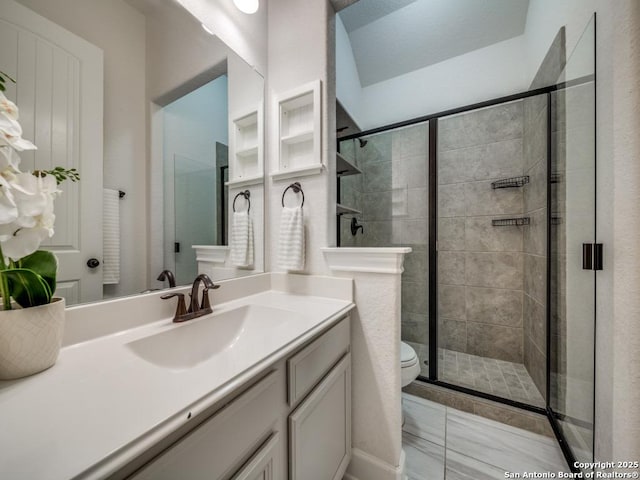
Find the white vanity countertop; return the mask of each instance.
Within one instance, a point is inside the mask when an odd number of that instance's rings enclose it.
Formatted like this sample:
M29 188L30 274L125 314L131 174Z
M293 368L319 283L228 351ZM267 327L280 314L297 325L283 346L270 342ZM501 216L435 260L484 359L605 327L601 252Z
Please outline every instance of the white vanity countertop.
M18 381L0 382L0 478L23 479L39 479L102 478L130 461L186 422L189 413L194 416L223 398L262 370L288 355L310 339L336 322L355 306L352 302L342 299L302 295L270 290L215 306L213 315L245 305L269 306L291 311L297 319L286 324L286 328L274 329L249 348L238 349L228 348L224 353L187 369L174 369L158 366L141 358L131 351L127 343L173 328L188 328L189 322L216 321L208 316L177 325L167 319L62 348L57 365L46 371Z

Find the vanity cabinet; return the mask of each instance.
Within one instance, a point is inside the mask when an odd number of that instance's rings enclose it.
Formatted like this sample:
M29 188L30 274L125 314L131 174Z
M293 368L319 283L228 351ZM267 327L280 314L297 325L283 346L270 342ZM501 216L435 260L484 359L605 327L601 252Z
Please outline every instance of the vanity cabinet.
M274 439L278 439L278 422L283 402L284 379L281 371L276 370L269 374L235 399L147 464L130 478L135 480L220 479L237 478L234 475L246 475L238 478L251 478L251 468L242 466L262 451L261 447L267 438L271 439L269 451L276 451L278 444L273 444ZM282 469L282 457L275 455L270 468L276 473Z
M192 419L197 426L172 443L167 441L168 446L150 461L126 478L137 480L282 480L341 480L349 462L351 453L351 382L350 329L349 316L345 318L309 342L287 358L277 362L260 375L258 380L240 388L243 393L232 395L203 420L199 418Z

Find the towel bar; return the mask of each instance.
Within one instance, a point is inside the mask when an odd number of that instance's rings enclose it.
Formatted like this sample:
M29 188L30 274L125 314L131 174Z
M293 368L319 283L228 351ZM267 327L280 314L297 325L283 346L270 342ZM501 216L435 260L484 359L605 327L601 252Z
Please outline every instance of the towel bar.
M302 197L302 201L301 206L302 208L304 206L305 196L304 198L304 193L299 182L294 182L285 188L282 195L282 207L284 207L284 199L286 192L290 189L291 189L296 193L301 193Z
M236 201L239 196L242 196L247 202L248 203L247 212L249 214L251 205L250 200L250 192L249 190L245 190L238 193L234 198L232 206L232 209L234 213L236 212L235 205Z

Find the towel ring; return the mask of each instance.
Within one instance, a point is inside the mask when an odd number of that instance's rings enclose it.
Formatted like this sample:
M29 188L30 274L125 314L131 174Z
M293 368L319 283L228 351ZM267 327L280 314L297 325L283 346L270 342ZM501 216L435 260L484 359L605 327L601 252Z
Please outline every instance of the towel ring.
M282 207L284 207L284 199L286 192L290 189L291 189L296 193L301 193L302 197L302 201L301 206L302 208L304 206L305 196L304 198L304 193L299 182L294 182L284 189L282 196Z
M246 200L248 204L247 213L249 213L251 205L250 200L250 192L249 190L245 190L238 193L234 198L232 206L232 209L235 214L236 211L235 206L237 198L241 196Z

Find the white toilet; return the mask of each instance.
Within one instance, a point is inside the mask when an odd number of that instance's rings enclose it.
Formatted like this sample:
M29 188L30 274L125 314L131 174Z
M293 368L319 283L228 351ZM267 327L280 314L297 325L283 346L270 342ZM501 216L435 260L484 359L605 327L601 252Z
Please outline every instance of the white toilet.
M408 385L416 379L420 373L421 369L420 368L419 359L414 349L409 345L401 341L401 384L403 388Z

